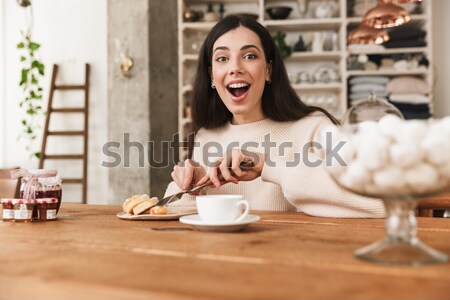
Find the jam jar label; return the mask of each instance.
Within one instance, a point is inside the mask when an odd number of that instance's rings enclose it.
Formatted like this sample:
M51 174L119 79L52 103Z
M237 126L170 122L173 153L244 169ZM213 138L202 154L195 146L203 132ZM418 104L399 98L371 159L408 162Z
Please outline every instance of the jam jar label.
M14 211L14 218L17 220L28 220L32 218L32 210L28 210L27 205L25 204L20 204L20 206L17 210L17 207Z
M3 209L3 219L14 219L14 210L12 209Z
M48 220L52 219L56 219L56 209L48 209L46 215L46 219Z

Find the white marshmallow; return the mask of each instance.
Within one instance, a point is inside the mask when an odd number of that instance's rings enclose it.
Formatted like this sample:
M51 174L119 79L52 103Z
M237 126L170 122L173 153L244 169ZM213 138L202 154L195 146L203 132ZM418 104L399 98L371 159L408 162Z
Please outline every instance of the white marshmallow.
M427 134L427 123L423 121L412 120L410 121L404 122L403 125L400 130L402 134L398 136L401 141L407 141L416 142L421 140L424 139Z
M424 149L426 160L429 162L439 166L440 165L450 161L450 144L445 135L442 131L440 132L433 131L428 134L421 144L422 148Z
M409 167L417 163L421 162L424 156L424 152L418 143L414 143L410 141L403 143L398 143L392 144L389 150L389 154L391 163L401 167Z
M425 163L419 163L408 169L406 171L405 175L406 183L411 192L416 193L421 193L431 191L436 188L439 182L439 174L435 168L429 164Z
M357 150L357 158L370 170L375 170L383 168L389 161L388 148L389 143L387 142L385 138L379 138L375 137L372 139L370 139L366 142L358 145Z
M380 119L378 123L379 130L386 136L389 137L394 140L398 140L401 133L401 131L399 130L402 126L403 122L398 116L392 114L388 114Z
M405 192L405 177L404 173L402 169L395 166L389 166L382 169L375 172L374 171L373 180L376 186L384 193L398 193Z

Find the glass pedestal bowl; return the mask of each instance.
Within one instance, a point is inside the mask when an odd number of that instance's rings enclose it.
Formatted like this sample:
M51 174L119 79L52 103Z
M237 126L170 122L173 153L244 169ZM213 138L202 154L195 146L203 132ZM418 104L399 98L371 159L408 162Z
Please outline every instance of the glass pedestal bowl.
M340 150L344 163L333 163L326 166L327 170L339 186L358 195L375 198L382 200L386 208L385 237L381 240L357 250L355 254L358 258L373 262L385 264L418 265L434 263L443 263L448 261L448 256L424 244L417 236L417 220L415 216L417 205L421 198L433 195L450 190L450 118L426 122L420 121L405 121L392 115L384 117L378 122L365 122L358 124L331 128L326 131L331 133L333 149L339 142L344 142Z

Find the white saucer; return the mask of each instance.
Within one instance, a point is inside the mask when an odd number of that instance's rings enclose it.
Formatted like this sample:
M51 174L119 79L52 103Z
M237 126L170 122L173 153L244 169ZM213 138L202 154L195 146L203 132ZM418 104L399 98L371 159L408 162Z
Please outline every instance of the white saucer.
M246 226L252 223L259 221L260 217L256 215L250 215L252 214L247 215L244 219L238 222L215 223L205 222L201 220L198 214L192 215L183 216L178 220L182 223L194 226L196 230L205 231L226 232L230 232L237 231L242 229Z

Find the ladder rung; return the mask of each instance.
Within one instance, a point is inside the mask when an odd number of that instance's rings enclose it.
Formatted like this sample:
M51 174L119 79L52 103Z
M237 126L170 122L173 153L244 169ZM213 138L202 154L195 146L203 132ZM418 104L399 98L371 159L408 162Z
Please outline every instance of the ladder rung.
M53 108L49 111L53 112L60 113L83 113L87 110L84 108Z
M87 87L84 85L55 85L54 88L56 90L83 90Z
M69 178L65 179L62 179L62 183L75 184L80 184L84 182L84 180L82 179Z
M44 155L44 159L83 159L84 157L84 155L80 154L81 155L67 154L60 154L58 155Z
M61 136L69 136L84 135L84 131L48 131L48 135Z

